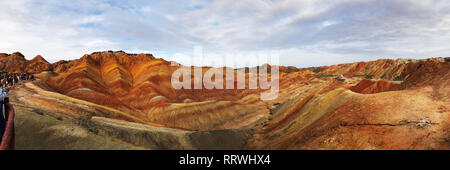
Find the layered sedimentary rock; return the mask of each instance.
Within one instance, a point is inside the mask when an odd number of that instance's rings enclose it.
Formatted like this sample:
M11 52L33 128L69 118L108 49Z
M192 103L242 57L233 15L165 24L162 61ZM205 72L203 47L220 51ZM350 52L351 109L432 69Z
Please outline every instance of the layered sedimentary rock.
M171 127L190 129L221 129L230 126L243 126L249 124L243 120L251 118L255 122L264 115L265 105L248 105L242 99L261 90L236 90L216 89L212 90L202 89L184 89L176 90L172 87L171 80L172 73L180 67L162 59L158 59L148 54L128 54L120 52L103 52L84 55L81 59L68 62L61 61L53 65L58 75L47 79L46 84L52 89L62 94L98 104L114 108L132 115L142 121L158 123ZM204 67L202 75L210 68ZM236 84L236 80L231 83Z
M387 91L394 89L400 85L400 83L385 81L386 80L374 81L366 79L365 79L361 81L356 85L350 88L350 90L351 90L358 93L367 94L377 93Z
M379 61L341 66L345 71L333 70L333 72L348 73L348 69L353 72L349 77L355 74L371 74L375 77L403 77L405 81L373 80L365 79L348 87L342 85L330 90L328 84L319 85L299 94L287 102L280 105L266 125L249 142L247 148L252 149L446 149L450 148L450 133L448 129L450 125L449 95L450 89L448 85L450 62L440 59L430 59L406 63L396 63ZM324 93L320 93L324 88L328 90ZM379 69L372 71L365 68ZM384 67L383 64L389 64L389 67Z
M176 89L171 86L171 75L182 66L155 57L149 54L128 54L122 51L89 53L77 60L56 62L48 66L53 71L37 74L38 80L17 88L12 95L16 95L15 101L31 107L49 111L62 117L75 115L80 116L87 115L99 120L103 118L116 122L115 124L135 127L139 124L152 127L173 129L176 133L189 134L196 131L252 129L253 136L248 137L249 133L245 132L245 138L239 138L240 146L244 144L246 149L450 149L450 134L447 130L450 126L449 92L450 64L446 58L435 58L423 60L387 59L310 68L280 67L278 97L273 100L260 100L262 89L226 89ZM46 70L45 59L39 56L28 62L20 54L2 55L0 57L0 67L12 70L31 69ZM108 129L109 134L128 142L141 145L141 139L137 140L128 139L125 134L115 134L114 130ZM193 142L188 144L177 142L182 148L192 149L195 142L195 134L188 139L181 139ZM245 75L246 82L252 75L246 68ZM211 67L201 67L203 75ZM208 136L209 132L199 132L200 136ZM234 133L234 130L219 133ZM236 85L236 79L229 81ZM41 63L34 66L29 63ZM87 127L95 126L90 123Z
M21 73L26 72L35 73L39 73L43 71L49 71L53 70L53 68L51 64L45 60L42 56L38 55L31 60L26 60L24 56L20 53L16 52L12 54L8 54L4 53L0 54L0 70L11 73Z

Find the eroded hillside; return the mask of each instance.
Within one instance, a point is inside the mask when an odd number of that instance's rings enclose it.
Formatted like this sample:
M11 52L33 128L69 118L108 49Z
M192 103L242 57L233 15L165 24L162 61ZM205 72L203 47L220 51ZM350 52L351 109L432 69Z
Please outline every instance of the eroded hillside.
M53 68L51 64L42 57L43 56L38 55L31 60L26 60L24 56L20 53L18 52L14 52L16 53L8 54L4 53L0 53L0 70L11 73L22 73L26 72L33 73L39 73L43 71L49 71L53 70Z
M436 58L424 60L380 60L311 68L280 67L279 81L281 86L277 99L265 101L260 99L261 89L251 90L247 89L239 90L174 89L171 84L171 75L179 66L147 54L131 54L110 51L90 54L74 61L60 61L49 66L53 69L37 74L38 80L17 86L10 95L14 104L25 107L64 122L70 122L82 127L94 135L107 136L132 145L149 149L311 149L450 149L450 139L449 124L450 118L448 81L450 75L448 58ZM45 59L36 56L34 63L44 63ZM253 75L246 71L246 79ZM202 67L203 73L210 68Z

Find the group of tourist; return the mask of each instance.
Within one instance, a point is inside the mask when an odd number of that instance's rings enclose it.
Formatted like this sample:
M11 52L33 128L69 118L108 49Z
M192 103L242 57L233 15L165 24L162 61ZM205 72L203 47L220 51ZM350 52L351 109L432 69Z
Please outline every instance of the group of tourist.
M34 75L29 73L11 73L6 75L0 76L0 81L2 89L3 88L14 86L16 84L20 82L18 81L32 80L34 79Z
M6 126L6 122L7 124L5 117L3 113L4 113L3 108L4 103L4 99L6 96L8 92L10 87L7 87L3 88L2 86L0 93L0 143L2 140L3 136Z
M4 99L7 95L10 88L21 81L32 80L34 79L34 75L29 73L10 73L12 74L8 74L0 76L1 89L0 92L0 143L3 136L5 130L6 124L6 120L3 114L3 109Z

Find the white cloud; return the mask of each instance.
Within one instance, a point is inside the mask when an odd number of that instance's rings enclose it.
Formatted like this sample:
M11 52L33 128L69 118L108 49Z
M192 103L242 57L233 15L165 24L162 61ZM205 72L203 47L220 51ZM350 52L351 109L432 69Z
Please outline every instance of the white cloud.
M89 16L79 19L73 21L73 24L77 25L82 24L98 23L104 21L104 19L102 15L91 15L93 16Z
M372 59L402 57L422 58L447 55L450 50L450 2L443 0L425 0L421 1L403 0L342 0L338 1L326 0L244 0L237 2L226 0L202 1L187 0L171 1L103 1L97 0L75 1L66 0L54 1L17 0L0 2L0 52L21 52L29 59L38 54L53 62L62 59L74 59L91 52L106 50L144 51L148 53L160 54L166 58L176 53L191 54L194 46L201 45L208 51L215 54L235 52L244 53L257 53L261 51L280 50L281 54L282 64L300 66L340 63Z

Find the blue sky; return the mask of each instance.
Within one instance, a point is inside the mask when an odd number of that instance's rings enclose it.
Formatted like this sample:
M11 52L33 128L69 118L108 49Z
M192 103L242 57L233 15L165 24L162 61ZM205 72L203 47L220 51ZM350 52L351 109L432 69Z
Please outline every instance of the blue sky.
M85 0L81 1L63 0L13 0L15 1L0 1L0 52L12 53L19 50L29 59L39 54L51 62L74 59L96 51L121 50L132 53L150 53L168 60L177 60L181 57L190 57L195 46L202 46L206 57L219 54L252 53L275 50L280 53L280 64L304 67L373 60L381 58L423 58L448 56L450 49L450 2L443 0L333 0L242 0L238 1L224 0L197 1L189 0L173 0L147 1L131 0L127 1L109 0Z

